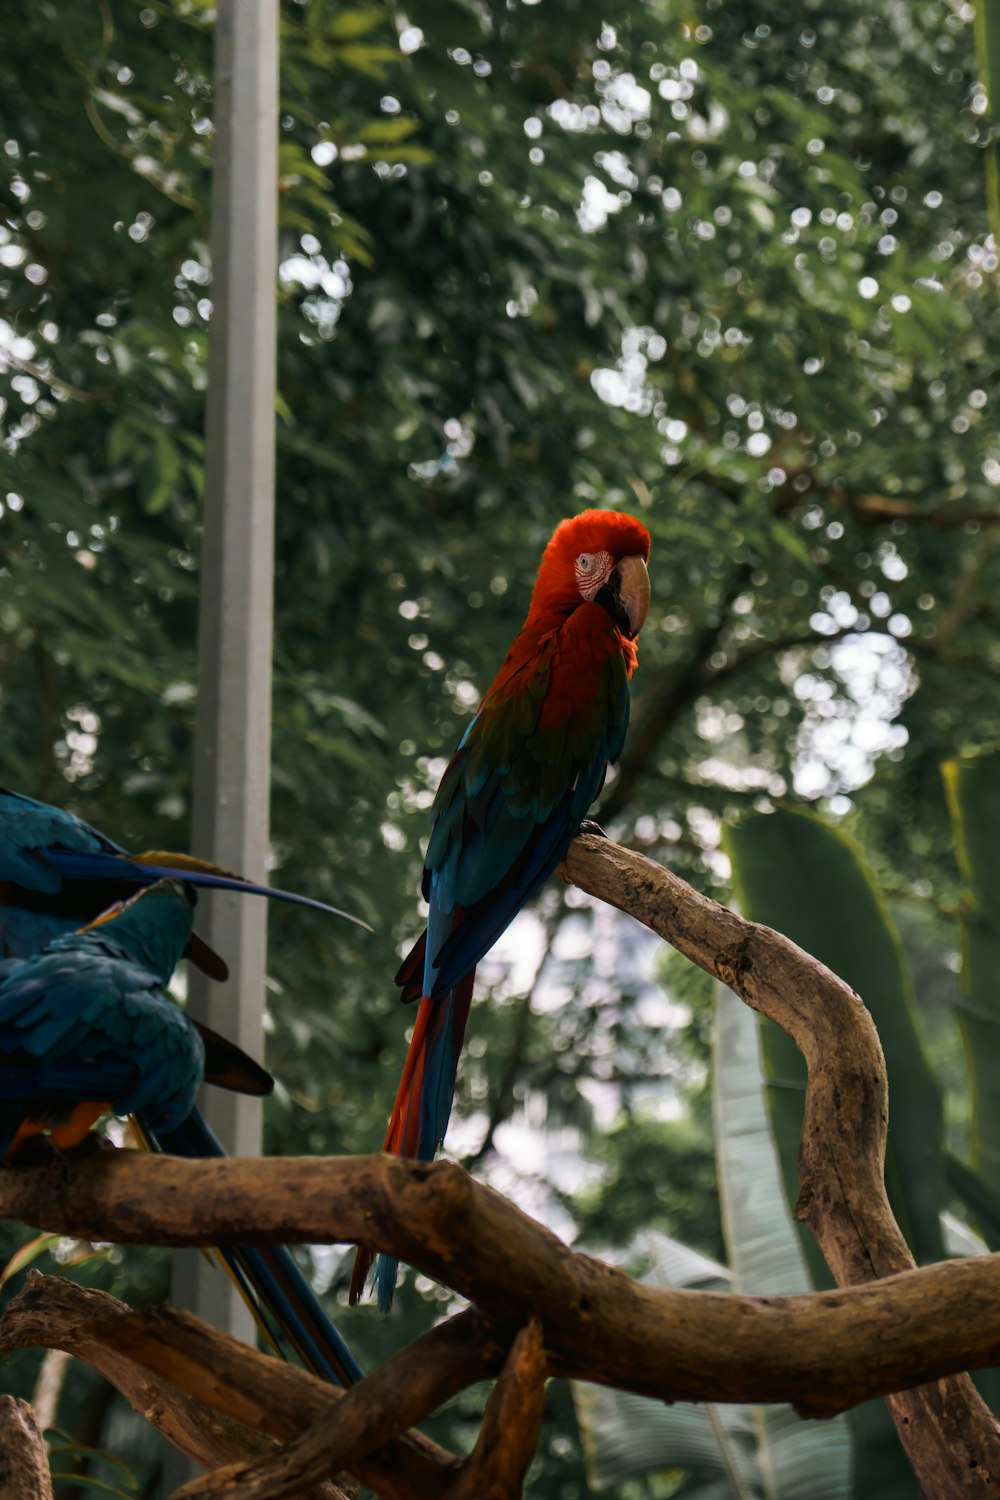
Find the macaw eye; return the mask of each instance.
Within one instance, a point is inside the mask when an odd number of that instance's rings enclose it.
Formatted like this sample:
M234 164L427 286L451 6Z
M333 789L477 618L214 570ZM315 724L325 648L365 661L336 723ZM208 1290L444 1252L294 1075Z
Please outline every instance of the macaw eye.
M588 601L593 600L602 585L606 580L613 564L612 556L604 549L595 553L585 552L578 555L574 564L576 584L582 598Z

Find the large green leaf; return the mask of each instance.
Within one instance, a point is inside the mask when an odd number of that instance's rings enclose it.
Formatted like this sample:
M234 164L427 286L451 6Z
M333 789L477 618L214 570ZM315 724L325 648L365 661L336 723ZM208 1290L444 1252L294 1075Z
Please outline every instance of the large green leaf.
M969 751L944 763L942 770L958 864L964 885L960 911L961 965L960 975L961 1001L956 1014L965 1049L971 1107L968 1164L950 1155L945 1159L948 1184L960 1198L974 1225L994 1252L1000 1245L1000 992L996 976L1000 970L1000 846L996 840L1000 821L1000 749ZM1000 1371L977 1372L975 1380L988 1403L995 1407L1000 1394Z
M719 1184L728 1254L736 1291L762 1295L805 1293L813 1289L786 1199L768 1116L760 1054L757 1017L731 991L720 987L717 997L713 1043L714 1110ZM851 1432L846 1416L823 1422L802 1420L788 1405L757 1407L760 1458L768 1495L781 1500L844 1500L851 1495Z
M890 1121L885 1178L894 1211L919 1260L942 1259L945 1253L940 1217L945 1201L941 1090L926 1060L916 1028L912 998L899 944L861 855L851 840L813 815L799 811L781 810L768 815L752 815L726 830L725 843L732 862L734 883L744 915L777 928L817 957L859 992L874 1016L886 1058L889 1081ZM798 1159L806 1069L797 1048L780 1028L764 1020L760 1029L769 1105L788 1201L794 1203L798 1192ZM851 1412L859 1495L877 1494L883 1499L913 1497L917 1488L883 1403L869 1402ZM811 1236L802 1228L801 1241L815 1285L831 1286L833 1280Z
M965 1046L972 1101L969 1163L995 1199L1000 1190L1000 929L1000 750L966 754L943 764L942 771L953 828L956 851L964 886L961 920L961 994L958 1019Z
M994 237L1000 241L1000 10L994 0L975 0L975 31L976 51L979 79L987 89L988 117L992 124L992 137L983 153L985 162L987 210L990 226Z
M941 1089L924 1054L915 1019L913 1000L898 940L863 858L851 839L810 813L782 808L771 814L752 814L725 830L725 844L731 860L734 886L744 915L780 930L828 966L859 993L873 1015L884 1050L889 1082L889 1124L886 1181L894 1212L919 1262L944 1258L940 1218L946 1200L942 1141L943 1117ZM798 1191L797 1157L801 1126L806 1069L797 1048L779 1027L766 1022L762 1036L770 1106L789 1200L794 1202ZM811 1236L804 1241L816 1284L830 1284L829 1272L818 1264Z
M989 1250L993 1252L1000 1251L1000 1203L984 1181L972 1168L949 1152L946 1156L946 1170L948 1185L961 1200L966 1211L982 1236Z
M573 1393L585 1449L590 1487L599 1492L641 1474L683 1469L695 1471L681 1492L695 1500L705 1500L722 1475L727 1481L719 1493L737 1500L756 1500L764 1495L761 1475L753 1454L753 1427L749 1409L741 1406L717 1406L680 1403L669 1405L603 1387L576 1383Z

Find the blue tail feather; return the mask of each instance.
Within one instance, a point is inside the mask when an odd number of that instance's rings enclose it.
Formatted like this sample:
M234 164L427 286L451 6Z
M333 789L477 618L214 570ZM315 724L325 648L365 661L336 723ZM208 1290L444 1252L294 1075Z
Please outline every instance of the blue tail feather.
M199 887L228 890L280 900L344 918L369 931L371 927L358 917L315 899L275 887L263 885L221 872L192 869L187 866L162 864L102 850L82 851L54 847L44 850L44 862L67 880L93 880L110 879L131 882L140 885L162 878L180 880Z
M420 1097L420 1130L418 1156L420 1160L430 1161L443 1141L452 1109L459 1057L466 1027L469 1005L458 986L436 1003L426 1042L424 1069Z
M314 1373L346 1388L364 1378L364 1372L341 1335L337 1332L287 1248L241 1246L217 1249L250 1299L263 1323L281 1348L283 1339L291 1343L305 1363ZM162 1152L190 1158L222 1157L227 1154L197 1108L173 1131L152 1132L143 1124L144 1131Z
M373 1283L377 1291L379 1310L384 1313L390 1312L393 1304L399 1262L397 1257L384 1253L379 1253L376 1260L373 1278Z

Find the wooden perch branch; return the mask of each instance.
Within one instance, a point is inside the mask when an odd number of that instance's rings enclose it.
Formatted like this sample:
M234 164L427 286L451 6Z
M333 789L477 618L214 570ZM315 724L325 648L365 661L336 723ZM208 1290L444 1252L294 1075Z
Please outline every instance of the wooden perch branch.
M45 1442L31 1406L25 1401L6 1395L0 1397L0 1500L52 1500L52 1488L48 1457Z
M888 1205L883 1174L888 1115L886 1074L881 1045L871 1016L855 992L821 963L778 932L746 920L698 892L644 856L592 835L575 840L560 871L564 878L637 918L696 964L731 987L748 1005L775 1020L794 1040L805 1057L809 1074L800 1157L801 1192L797 1211L810 1225L839 1284L852 1285L912 1268L915 1263Z
M368 1241L388 1250L472 1300L499 1342L508 1342L533 1316L539 1319L553 1373L597 1381L666 1400L789 1401L808 1415L831 1415L872 1397L960 1369L1000 1363L1000 1256L946 1262L853 1289L786 1297L751 1297L653 1289L586 1255L573 1252L549 1231L448 1161L424 1166L390 1157L185 1160L120 1150L74 1162L0 1172L0 1212L82 1238L102 1237L139 1243L308 1242ZM218 1383L256 1391L255 1379L227 1368ZM10 1327L19 1298L0 1322L0 1350L16 1341ZM165 1338L159 1320L182 1316L160 1310L141 1315ZM47 1344L45 1320L34 1319L35 1342ZM224 1400L207 1386L197 1393L212 1404Z
M467 1297L476 1310L427 1336L428 1375L412 1394L401 1388L402 1375L417 1368L415 1344L345 1397L238 1345L227 1355L216 1342L192 1359L183 1315L156 1313L157 1340L168 1356L150 1354L151 1316L116 1312L114 1329L86 1322L78 1304L60 1306L77 1330L62 1331L48 1290L44 1317L30 1303L41 1296L33 1280L0 1324L0 1348L38 1342L78 1352L125 1390L114 1356L129 1369L126 1395L179 1445L209 1464L243 1465L189 1489L188 1496L285 1494L342 1464L391 1500L460 1500L474 1492L501 1500L516 1496L546 1372L596 1381L666 1400L789 1401L805 1415L829 1415L885 1393L923 1491L936 1500L979 1493L1000 1483L1000 1432L963 1370L1000 1363L1000 1257L979 1257L917 1269L889 1208L882 1179L888 1107L884 1061L875 1028L861 1000L831 972L779 934L740 918L641 856L596 837L579 837L560 870L564 877L635 916L793 1035L809 1065L798 1202L841 1286L835 1293L766 1298L651 1289L569 1248L502 1198L445 1161L429 1166L388 1158L183 1161L121 1150L0 1172L0 1214L75 1237L173 1245L359 1241L393 1253ZM379 1412L398 1434L439 1396L494 1372L512 1346L476 1451L466 1466L409 1432L373 1453ZM189 1393L164 1418L164 1388L154 1377ZM258 1435L238 1401L261 1407ZM267 1438L293 1443L277 1456ZM389 1418L384 1393L392 1386L395 1400ZM434 1362L446 1349L452 1372ZM174 1358L178 1338L188 1353Z
M438 1326L397 1353L361 1383L324 1406L299 1437L271 1457L198 1478L179 1489L172 1500L284 1500L339 1469L353 1469L357 1463L438 1408L460 1390L494 1372L500 1365L500 1351L484 1339L477 1314L472 1309ZM136 1325L134 1337L123 1346L139 1358L138 1346L145 1342L141 1325ZM148 1352L156 1355L156 1345Z
M541 1326L534 1318L516 1337L501 1375L490 1397L476 1446L448 1500L520 1500L523 1482L536 1447L544 1408L544 1387L548 1372Z
M164 1307L137 1313L107 1294L32 1271L25 1287L10 1303L0 1323L0 1349L40 1346L61 1348L88 1362L123 1393L135 1409L188 1456L210 1469L279 1455L275 1441L292 1442L313 1425L330 1419L346 1398L342 1392L287 1364L256 1351L179 1310ZM353 1472L386 1500L443 1500L462 1468L461 1460L414 1432L388 1443L382 1433L378 1454L352 1464ZM339 1486L327 1482L298 1490L320 1500L347 1500ZM476 1378L469 1350L458 1356L467 1377ZM477 1356L489 1374L490 1354ZM476 1336L468 1327L470 1345Z

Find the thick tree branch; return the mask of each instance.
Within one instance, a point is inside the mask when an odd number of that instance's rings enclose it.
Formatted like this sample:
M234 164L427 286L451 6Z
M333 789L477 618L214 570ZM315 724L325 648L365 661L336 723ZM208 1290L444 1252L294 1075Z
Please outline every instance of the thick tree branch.
M738 916L642 855L592 836L575 839L560 872L567 880L637 918L695 963L734 989L747 1004L778 1022L802 1050L809 1072L800 1166L803 1187L799 1206L811 1209L808 1219L839 1283L847 1286L913 1267L914 1262L889 1208L882 1175L887 1125L887 1087L883 1054L874 1023L857 994L827 968L782 935ZM838 1208L832 1229L824 1225L821 1209Z
M91 1364L124 1394L135 1409L192 1459L209 1469L276 1455L275 1441L291 1442L312 1424L328 1418L345 1399L343 1393L291 1366L255 1351L182 1311L164 1308L138 1313L108 1295L32 1271L24 1289L11 1301L0 1323L0 1349L38 1346L62 1348ZM408 1433L352 1467L357 1476L386 1500L442 1500L462 1469L461 1461L417 1433ZM320 1500L346 1500L340 1487L329 1482L298 1490ZM488 1345L475 1353L485 1374L497 1365ZM468 1349L460 1358L468 1380L477 1378ZM469 1344L483 1345L483 1337L466 1328Z
M524 1479L536 1448L543 1413L545 1381L548 1373L541 1326L536 1318L517 1335L502 1373L490 1397L477 1443L448 1500L520 1500Z
M403 1349L310 1422L301 1435L276 1454L249 1465L241 1465L194 1480L178 1490L172 1500L283 1500L341 1469L348 1470L438 1408L460 1390L496 1372L502 1362L502 1350L485 1339L478 1315L471 1309L438 1326ZM138 1325L124 1351L144 1360L158 1354ZM147 1355L140 1356L137 1344L146 1343Z
M171 1244L365 1241L395 1254L472 1300L502 1343L537 1315L554 1373L592 1380L668 1400L789 1401L809 1415L829 1415L869 1398L957 1370L1000 1363L1000 1256L941 1263L870 1285L805 1296L759 1298L658 1290L635 1282L622 1271L570 1250L556 1236L449 1162L423 1165L388 1157L190 1161L123 1150L96 1154L72 1164L0 1172L0 1212L82 1237ZM17 1299L0 1325L0 1349L33 1341L49 1345L46 1321L35 1317L27 1339ZM245 1386L252 1400L257 1385L227 1366L216 1382L237 1394L223 1397L204 1384L197 1394L228 1411Z
M27 1402L6 1395L0 1397L0 1500L52 1500L52 1487L46 1446L32 1407Z

